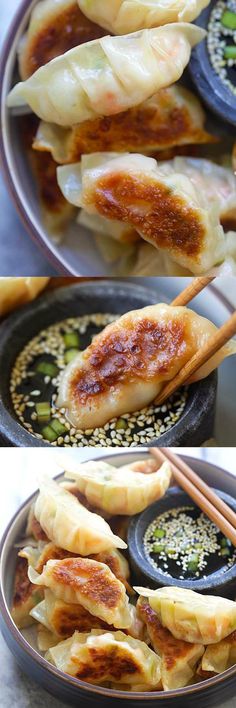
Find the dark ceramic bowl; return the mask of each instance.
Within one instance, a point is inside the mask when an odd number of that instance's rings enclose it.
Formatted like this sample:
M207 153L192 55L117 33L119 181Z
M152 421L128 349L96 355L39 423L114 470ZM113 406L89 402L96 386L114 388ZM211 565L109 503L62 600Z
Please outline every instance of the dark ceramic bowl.
M131 563L138 578L138 583L142 585L154 587L175 586L186 588L200 592L210 594L214 594L234 598L236 583L236 562L231 568L224 572L217 571L210 574L205 578L193 580L182 580L166 576L161 569L155 568L149 561L144 548L143 540L148 526L161 514L165 513L166 511L186 505L195 506L191 498L177 487L172 487L163 498L153 504L140 514L133 517L130 522L128 532L128 543ZM218 496L230 506L236 512L236 499L217 489L214 489Z
M126 708L151 708L151 706L181 708L188 708L191 702L192 708L198 708L213 707L220 703L224 704L226 700L236 695L236 666L214 677L185 688L165 692L137 693L130 693L93 686L85 682L72 678L58 670L47 662L31 645L16 627L11 617L10 612L15 564L17 551L13 548L24 532L27 516L36 495L32 495L21 507L11 521L2 538L0 549L1 564L0 585L0 606L1 610L0 623L2 633L11 651L24 672L55 696L71 705L104 708L111 708L122 705ZM236 498L236 477L221 469L204 461L183 457L203 479L206 483L211 484ZM118 466L132 462L138 459L145 459L147 452L129 452L116 455L106 456L105 461Z
M11 400L9 383L12 369L17 356L28 342L43 329L66 318L97 312L122 314L130 310L165 301L161 292L151 290L147 288L116 280L110 281L104 281L75 284L41 296L37 301L23 308L4 322L0 328L0 434L5 444L16 446L51 446L46 441L36 438L22 426L14 411ZM211 437L213 432L217 384L217 372L213 373L205 379L190 386L187 402L183 413L178 422L158 439L152 439L152 445L174 446L199 445Z
M208 107L218 115L224 121L229 122L235 126L236 124L236 96L223 82L213 68L210 58L206 39L193 49L189 66L191 77L199 93ZM212 0L206 9L200 15L194 23L207 30L211 13L216 4L216 0Z

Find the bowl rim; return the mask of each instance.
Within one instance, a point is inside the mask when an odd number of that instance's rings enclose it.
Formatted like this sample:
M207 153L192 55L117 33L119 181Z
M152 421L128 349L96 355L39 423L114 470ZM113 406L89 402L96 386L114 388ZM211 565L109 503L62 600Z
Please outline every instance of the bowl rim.
M16 626L10 614L5 597L3 577L1 570L0 581L0 607L2 616L2 620L5 624L8 630L22 650L44 670L66 683L87 693L98 694L105 697L130 700L145 701L160 700L180 697L200 692L205 687L206 689L218 685L228 678L236 676L236 665L213 677L204 680L192 685L181 688L168 691L136 692L132 691L128 692L105 688L84 682L79 679L74 678L54 667L32 647L24 637ZM12 517L4 532L0 542L0 558L1 558L7 541L8 535L15 523L18 517L33 501L39 490L37 490L27 498ZM234 479L234 475L213 463L190 456L180 455L185 462L192 463L197 461L200 466L209 466L219 473L223 471L226 476ZM116 453L111 456L119 458L123 455L125 457L132 455L132 451ZM141 455L149 454L148 448L145 450L139 450ZM98 460L106 460L109 456L102 456L95 458ZM57 480L63 476L63 473L58 475L53 479ZM137 455L138 453L136 449L133 454Z
M34 225L27 211L21 201L13 174L11 170L7 155L3 126L5 125L5 112L6 108L5 101L5 77L7 65L11 52L11 48L20 23L24 18L27 9L36 4L36 0L21 0L19 7L14 14L5 38L1 52L0 73L0 103L1 123L2 129L0 132L0 161L6 185L17 212L30 237L49 261L57 270L58 274L66 276L73 275L78 276L83 275L73 270L73 268L69 269L63 262L63 257L59 258L55 250L53 241L52 239L50 247L47 241Z
M168 489L164 496L136 515L132 516L128 528L127 538L131 559L146 578L153 583L157 582L162 588L165 584L165 575L162 569L153 567L148 559L148 555L145 551L142 540L139 547L140 535L140 526L145 525L142 533L146 533L150 525L159 515L173 509L177 504L177 508L191 503L191 505L197 507L196 503L192 501L188 494L175 483L174 486ZM172 575L166 579L166 585L173 588L178 582L178 587L185 589L190 589L200 593L211 594L223 586L236 580L236 558L234 562L222 575L221 570L216 570L208 576L193 580L191 578L183 580L176 578ZM231 495L220 490L215 484L211 487L215 493L236 512L236 499ZM165 508L158 512L158 504ZM151 509L150 518L147 520L149 510Z
M109 294L109 289L136 293L141 298L145 296L150 300L149 304L153 304L158 296L158 286L152 289L146 285L117 278L99 280L76 282L65 286L59 289L42 293L38 300L30 302L9 316L0 326L1 341L0 346L0 364L7 343L11 337L13 338L19 322L22 328L22 316L27 318L27 313L31 322L33 312L41 306L45 310L51 307L55 299L63 300L70 291L77 289L83 292L89 291L89 297L92 291L99 291L103 294L106 287ZM155 445L158 439L162 445L169 445L175 428L176 436L181 435L187 419L189 423L189 430L195 431L196 427L201 423L203 412L202 406L195 406L195 418L193 418L193 411L194 401L198 402L200 396L208 393L208 404L211 397L213 403L214 393L217 389L218 375L217 368L205 378L192 384L190 390L183 413L175 424L159 438L153 438L149 445ZM0 432L3 438L12 445L16 445L20 447L28 446L37 447L53 447L45 440L39 439L27 430L13 413L11 408L6 404L0 388ZM11 396L9 386L9 401ZM31 339L37 335L31 335ZM30 340L27 341L21 351ZM160 295L162 294L160 284Z

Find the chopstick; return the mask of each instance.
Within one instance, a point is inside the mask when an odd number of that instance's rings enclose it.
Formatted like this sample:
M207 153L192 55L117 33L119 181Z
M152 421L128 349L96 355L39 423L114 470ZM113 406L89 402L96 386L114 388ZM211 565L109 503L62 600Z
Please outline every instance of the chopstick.
M188 382L195 372L217 353L236 333L236 311L233 314L223 326L214 333L200 350L190 359L170 382L166 384L154 401L155 404L160 405L172 394L180 387L184 384Z
M216 278L212 277L197 277L199 278L194 278L191 282L171 303L172 306L183 306L187 304L195 297L208 285Z
M192 499L197 505L213 522L232 543L236 548L236 513L228 507L228 505L220 499L210 487L185 463L181 459L168 449L164 448L150 448L151 454L161 463L168 461L171 465L172 472L176 481Z

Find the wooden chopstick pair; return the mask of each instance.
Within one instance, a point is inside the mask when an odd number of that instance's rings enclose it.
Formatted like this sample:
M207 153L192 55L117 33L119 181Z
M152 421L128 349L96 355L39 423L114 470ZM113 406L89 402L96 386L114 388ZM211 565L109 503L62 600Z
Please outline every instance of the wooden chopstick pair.
M162 463L166 461L170 462L172 471L174 478L179 485L193 500L197 505L213 522L232 543L236 548L236 513L222 500L215 493L180 457L176 455L168 448L150 448L150 452L158 461Z
M224 325L211 336L206 343L182 368L171 381L164 386L154 402L155 404L160 405L180 387L189 381L196 371L213 357L236 333L236 312L234 312ZM187 304L210 283L215 279L211 277L201 277L193 280L171 303L172 306L182 306Z

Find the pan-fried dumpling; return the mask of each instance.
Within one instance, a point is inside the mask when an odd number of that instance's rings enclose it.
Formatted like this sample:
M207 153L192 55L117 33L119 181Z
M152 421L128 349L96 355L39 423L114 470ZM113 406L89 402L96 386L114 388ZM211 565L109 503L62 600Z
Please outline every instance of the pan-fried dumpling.
M78 6L77 0L40 0L34 7L31 14L29 26L26 33L20 43L18 54L19 56L19 63L20 75L23 81L31 76L37 69L51 60L69 50L73 47L85 42L93 40L105 34L102 28L92 22L82 14Z
M79 490L83 493L90 503L114 515L131 515L139 513L163 496L170 483L171 475L171 469L169 463L165 462L161 467L151 474L147 474L132 470L129 465L117 468L102 461L90 461L82 464L78 463L72 459L67 461L65 457L66 476L75 480Z
M59 389L58 406L66 408L68 417L73 425L81 429L91 428L104 425L110 419L128 412L139 410L153 401L160 391L164 382L172 379L184 365L217 330L212 323L185 307L172 307L163 303L127 313L109 325L95 337L88 348L76 356L63 372ZM236 343L232 341L195 373L191 380L195 381L205 377L227 356L236 352Z
M34 299L47 285L49 278L47 277L17 277L13 278L7 277L2 277L0 280L0 316L4 315L10 311Z
M41 601L43 593L42 588L36 588L30 581L28 577L27 567L27 563L25 559L18 557L16 563L13 593L13 599L11 613L13 620L18 628L24 628L30 626L34 621L30 613L30 612L35 605Z
M155 27L169 23L176 22L190 22L196 18L205 7L209 4L210 0L123 0L86 0L78 0L79 6L87 17L97 22L103 27L112 33L118 35L136 31L141 29Z
M114 548L126 548L126 544L123 541L113 534L107 522L101 517L89 511L79 503L75 496L55 483L53 480L45 479L40 486L40 492L35 505L35 515L49 539L58 546L70 552L85 556Z
M206 649L202 659L201 668L204 671L217 673L221 673L236 664L236 633L235 631L225 639L216 644L208 646Z
M192 47L204 38L205 32L196 26L185 23L169 25L155 29L147 30L120 37L105 37L77 47L50 62L36 71L27 81L17 84L8 96L8 107L27 105L43 120L67 127L103 115L110 115L121 112L144 101L160 89L173 83L180 77L189 60Z
M46 590L44 600L35 606L32 610L30 614L32 618L44 626L58 638L64 639L70 637L76 630L80 632L89 632L92 628L109 629L109 625L97 617L93 616L81 604L70 604L56 598L50 590Z
M158 164L155 159L139 154L119 154L97 153L93 155L83 156L81 162L58 168L58 182L64 196L73 205L84 208L89 214L98 214L103 217L120 221L137 230L143 238L157 248L164 251L180 265L197 274L202 273L224 260L226 247L223 229L220 224L218 204L208 202L204 190L199 190L187 175L176 171L164 163Z
M78 224L85 227L94 232L97 232L97 234L105 235L123 244L127 244L134 243L140 239L140 237L136 231L125 224L116 220L112 221L98 215L89 214L82 208L79 213L78 220Z
M51 590L56 598L60 599L68 603L76 604L80 604L89 612L102 620L119 628L127 628L131 625L133 618L130 612L130 606L124 585L119 581L105 564L86 558L67 558L63 560L52 560L48 561L40 575L30 566L28 572L31 582L40 586L45 586Z
M160 659L145 643L127 636L122 632L104 632L100 630L92 630L90 634L75 633L72 637L60 643L49 651L45 658L52 663L59 669L64 672L93 684L100 684L106 681L114 681L118 684L127 684L133 691L158 689L160 682Z
M187 685L194 675L197 663L204 652L204 646L200 644L192 644L175 638L166 628L161 625L156 613L145 598L139 598L137 605L139 615L145 623L150 641L153 648L161 658L161 677L164 690L170 690L183 687Z
M142 596L148 598L150 606L156 613L162 625L168 629L175 638L192 643L205 644L215 644L236 630L236 603L228 599L216 596L202 595L194 591L183 588L173 587L163 587L156 590L151 590L147 588L134 587L134 589Z
M178 145L194 144L212 142L216 139L204 130L205 114L197 97L187 89L177 84L161 90L148 100L136 107L115 115L96 118L93 122L86 121L69 129L41 121L33 145L34 150L50 152L57 163L64 164L73 163L79 161L82 155L97 152L133 152L148 153L169 148Z

